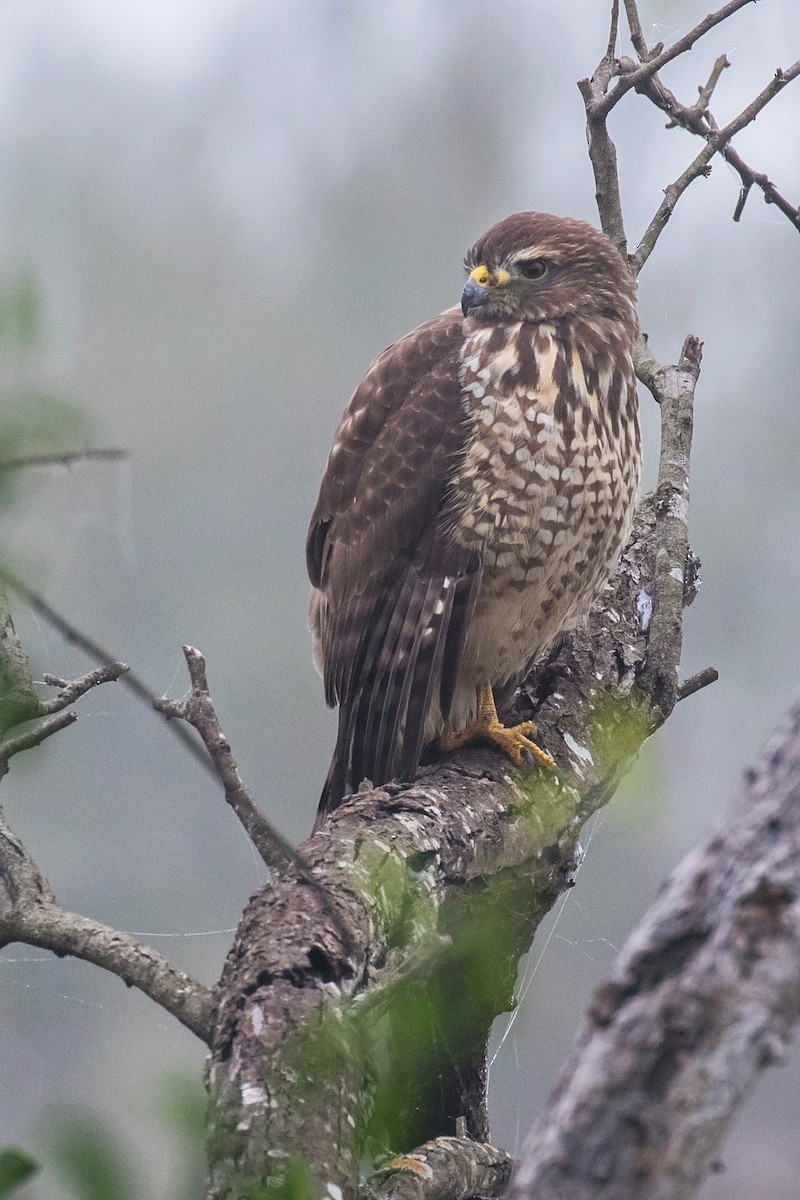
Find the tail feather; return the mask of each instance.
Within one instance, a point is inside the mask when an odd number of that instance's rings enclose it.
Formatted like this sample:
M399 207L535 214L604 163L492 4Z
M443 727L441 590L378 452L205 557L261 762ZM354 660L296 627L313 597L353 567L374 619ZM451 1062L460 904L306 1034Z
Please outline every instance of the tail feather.
M355 661L344 662L340 651L334 673L340 707L336 745L319 804L314 830L366 776L377 786L394 778L413 779L423 747L426 724L435 687L439 689L439 701L445 717L450 708L466 636L482 574L477 556L450 543L443 547L434 530L375 604L365 631L349 642Z

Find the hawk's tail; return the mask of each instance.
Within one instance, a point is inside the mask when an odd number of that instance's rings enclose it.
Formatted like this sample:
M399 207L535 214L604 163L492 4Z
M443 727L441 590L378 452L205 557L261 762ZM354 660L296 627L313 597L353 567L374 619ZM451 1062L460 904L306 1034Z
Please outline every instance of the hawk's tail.
M445 569L437 576L410 570L394 604L386 607L393 620L383 622L370 640L367 669L361 668L358 688L351 698L340 701L337 741L319 804L314 829L367 777L375 787L394 779L413 781L423 747L427 715L436 687L443 722L448 717L467 628L474 607L481 576L480 562L471 556L458 568Z

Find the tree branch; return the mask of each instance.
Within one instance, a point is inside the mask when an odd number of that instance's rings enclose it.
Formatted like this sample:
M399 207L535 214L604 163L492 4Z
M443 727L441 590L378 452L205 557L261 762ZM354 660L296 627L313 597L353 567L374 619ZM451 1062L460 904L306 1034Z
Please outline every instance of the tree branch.
M800 705L794 707L787 722L765 747L757 768L747 774L743 792L725 828L686 858L623 949L610 977L597 991L585 1025L545 1111L529 1136L510 1194L513 1200L581 1200L643 1200L657 1193L660 1200L684 1200L702 1184L737 1108L764 1067L781 1061L800 1012Z
M629 59L616 60L612 53L618 25L618 3L614 0L611 18L611 35L606 51L592 77L578 82L586 110L589 155L594 172L597 205L602 227L628 261L633 275L638 275L664 229L681 195L698 176L708 174L712 158L719 152L737 171L743 184L733 218L739 220L751 188L758 185L768 203L774 203L800 230L800 210L783 197L768 177L751 169L729 143L785 86L800 74L800 60L785 71L779 69L771 83L732 121L720 130L707 108L722 71L729 65L725 55L718 57L705 85L698 89L698 102L691 108L682 105L657 76L660 68L692 47L698 38L752 0L734 0L708 17L666 51L660 45L649 51L642 30L636 0L624 0L631 39L640 61L638 65ZM704 138L707 144L698 156L665 191L665 196L633 255L628 255L618 176L616 150L607 128L607 117L613 106L633 87L670 116L670 121ZM612 78L620 77L612 92L608 92Z
M128 985L137 987L206 1043L210 1045L214 1007L213 993L186 974L172 966L161 954L140 943L130 935L88 918L64 910L57 905L48 881L0 814L0 948L15 941L49 950L60 956L70 955L92 963L116 975Z
M680 684L677 697L679 701L683 700L696 693L696 692L717 681L719 677L718 671L714 668L709 667L702 670Z
M623 257L627 260L627 241L624 224L617 166L616 148L608 132L605 118L600 112L600 106L607 93L609 84L617 70L614 49L618 28L618 2L613 0L609 41L604 55L590 79L579 80L578 86L584 101L587 120L588 149L594 175L596 200L603 230L612 240Z
M658 483L655 495L655 559L652 585L648 659L641 679L655 706L668 716L678 699L678 672L682 642L682 623L685 600L685 565L688 553L689 468L693 425L693 402L702 356L702 343L691 335L686 338L677 367L662 368L652 379L650 387L661 408L662 432Z
M50 715L38 725L18 735L5 738L0 744L0 776L7 774L9 759L19 753L36 747L53 734L74 723L78 720L78 713L68 710Z
M21 598L68 642L82 650L94 661L108 668L113 668L117 662L113 655L96 640L82 631L70 621L40 593L10 571L4 564L0 564L0 583L4 584ZM192 734L180 722L172 722L167 725L171 732L194 759L216 779L216 772L205 751ZM160 699L134 671L128 670L122 678L122 684L151 709L155 710Z
M653 51L649 50L643 33L637 7L636 0L624 0L626 15L631 41L642 62L648 62L660 53L664 46L660 43Z

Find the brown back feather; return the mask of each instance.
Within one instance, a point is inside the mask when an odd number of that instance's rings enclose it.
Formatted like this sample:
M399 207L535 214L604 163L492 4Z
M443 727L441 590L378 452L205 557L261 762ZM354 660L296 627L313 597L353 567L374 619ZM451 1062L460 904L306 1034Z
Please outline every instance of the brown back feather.
M355 393L339 427L309 531L307 549L310 580L323 593L322 648L327 703L340 705L338 742L319 812L329 811L366 776L379 784L395 776L401 768L408 778L416 770L431 692L443 663L447 662L447 691L450 698L471 609L463 603L464 583L475 576L478 560L454 541L446 515L449 480L464 450L466 427L459 380L459 353L463 337L461 314L453 309L406 336L378 358ZM444 596L441 613L435 611Z

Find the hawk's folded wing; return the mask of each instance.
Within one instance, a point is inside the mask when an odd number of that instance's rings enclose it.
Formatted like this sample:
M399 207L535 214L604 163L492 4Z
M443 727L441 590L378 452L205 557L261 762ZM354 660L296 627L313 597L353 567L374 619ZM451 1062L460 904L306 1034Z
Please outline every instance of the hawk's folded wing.
M354 395L338 428L307 539L307 564L313 588L311 617L328 704L340 704L338 741L320 805L320 816L334 806L366 776L377 784L396 777L412 778L421 752L425 721L436 688L444 716L448 712L480 575L479 558L455 541L447 487L464 451L468 428L459 379L459 355L463 339L461 313L454 308L415 330L389 348L375 361Z

